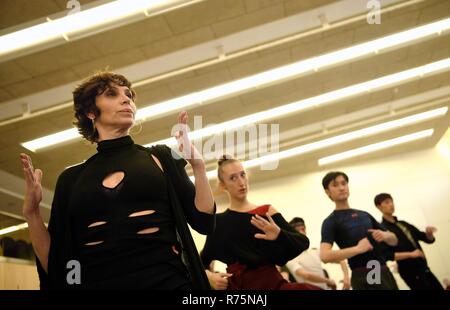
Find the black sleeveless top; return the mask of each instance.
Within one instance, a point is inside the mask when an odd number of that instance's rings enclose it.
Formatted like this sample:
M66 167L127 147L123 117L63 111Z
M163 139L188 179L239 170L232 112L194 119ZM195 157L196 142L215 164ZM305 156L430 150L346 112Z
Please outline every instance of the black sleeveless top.
M87 165L76 181L69 202L69 224L75 247L74 256L79 258L81 267L81 282L83 288L159 288L174 289L184 287L188 282L187 272L179 255L174 219L170 205L166 180L163 172L148 153L135 145L130 135L116 139L100 141L97 148L98 153ZM103 182L107 176L116 172L123 172L123 179L113 188L104 187Z

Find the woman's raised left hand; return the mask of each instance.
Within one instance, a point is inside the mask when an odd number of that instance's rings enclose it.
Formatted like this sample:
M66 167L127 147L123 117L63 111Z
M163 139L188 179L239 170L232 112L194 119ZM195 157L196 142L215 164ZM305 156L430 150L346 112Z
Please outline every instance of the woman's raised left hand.
M178 147L183 156L191 165L194 168L199 165L204 165L203 157L201 155L189 139L187 122L188 120L188 113L185 111L181 111L178 117L177 131L175 133L175 137L178 143Z

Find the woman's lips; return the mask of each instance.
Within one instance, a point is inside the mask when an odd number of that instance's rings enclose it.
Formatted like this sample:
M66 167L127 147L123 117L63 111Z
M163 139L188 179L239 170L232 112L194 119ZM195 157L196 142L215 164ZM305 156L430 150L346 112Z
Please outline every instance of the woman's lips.
M134 114L134 111L126 109L127 110L120 110L119 112L125 113Z

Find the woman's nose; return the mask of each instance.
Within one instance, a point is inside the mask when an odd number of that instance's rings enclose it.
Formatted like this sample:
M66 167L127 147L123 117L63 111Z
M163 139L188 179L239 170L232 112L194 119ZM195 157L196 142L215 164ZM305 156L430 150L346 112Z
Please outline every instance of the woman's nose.
M130 104L131 100L131 99L127 94L123 93L121 95L122 104Z

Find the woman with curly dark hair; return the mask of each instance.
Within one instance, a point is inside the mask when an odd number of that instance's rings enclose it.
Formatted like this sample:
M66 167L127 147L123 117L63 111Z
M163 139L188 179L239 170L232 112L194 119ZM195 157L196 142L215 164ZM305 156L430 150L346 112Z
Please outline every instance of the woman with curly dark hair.
M29 226L30 235L36 255L41 288L73 288L96 289L112 288L143 289L208 289L209 285L187 225L203 234L211 233L215 225L215 205L206 174L204 161L189 140L186 129L187 112L180 113L178 135L179 151L188 158L184 159L163 144L148 148L135 144L128 132L135 122L136 107L134 101L136 95L130 83L124 76L108 72L102 72L89 77L74 90L75 124L83 137L89 141L97 144L97 153L83 163L66 169L58 178L53 201L48 229L44 225L39 210L39 204L42 198L42 171L33 167L30 157L24 153L20 155L26 182L26 191L23 212ZM191 164L195 178L195 187L185 172L186 160Z

